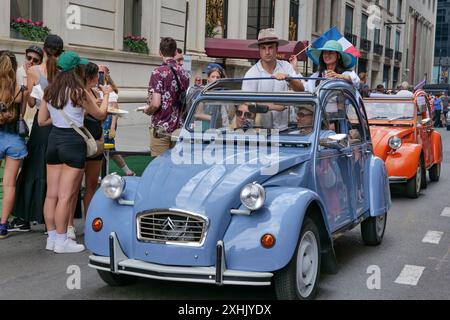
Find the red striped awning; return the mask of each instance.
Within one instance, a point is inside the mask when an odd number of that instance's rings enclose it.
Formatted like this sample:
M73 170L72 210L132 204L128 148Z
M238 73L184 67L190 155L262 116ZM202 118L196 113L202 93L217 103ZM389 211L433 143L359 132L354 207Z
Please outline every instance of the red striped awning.
M205 50L208 57L217 58L247 59L260 59L259 53L258 49L250 48L248 46L256 41L254 40L239 40L231 39L207 38L205 42ZM283 60L288 60L291 56L305 50L302 54L297 57L299 61L307 61L306 50L303 49L308 48L309 42L307 41L292 41L287 45L279 47L278 59Z

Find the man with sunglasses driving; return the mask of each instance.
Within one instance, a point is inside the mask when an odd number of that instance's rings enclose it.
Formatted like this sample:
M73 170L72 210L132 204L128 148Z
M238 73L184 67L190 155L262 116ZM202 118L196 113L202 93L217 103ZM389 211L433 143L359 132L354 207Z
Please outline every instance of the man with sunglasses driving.
M17 70L16 77L19 86L25 85L26 87L27 83L27 70L33 66L42 64L43 56L43 49L36 45L32 45L26 49L25 56L25 61L23 65Z

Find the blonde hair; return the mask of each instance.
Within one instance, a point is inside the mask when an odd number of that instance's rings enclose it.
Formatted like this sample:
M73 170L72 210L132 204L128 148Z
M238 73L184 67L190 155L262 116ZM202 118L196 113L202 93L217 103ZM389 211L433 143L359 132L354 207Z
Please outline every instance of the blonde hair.
M117 94L119 93L118 87L116 85L110 75L109 72L105 74L105 79L107 84L110 85L114 92Z
M7 55L4 54L0 56L0 101L7 105L11 104L13 102L16 88L16 74L13 68L12 63L10 59Z

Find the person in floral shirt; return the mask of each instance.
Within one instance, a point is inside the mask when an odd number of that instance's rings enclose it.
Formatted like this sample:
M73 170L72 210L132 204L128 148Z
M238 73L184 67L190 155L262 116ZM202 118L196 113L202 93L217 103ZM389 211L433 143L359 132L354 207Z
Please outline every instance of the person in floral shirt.
M177 101L181 93L189 88L189 76L183 68L178 65L174 58L177 52L177 44L175 40L171 38L163 38L160 45L160 54L163 60L163 64L152 72L149 87L149 101L148 106L144 112L152 117L150 128L151 136L151 155L155 157L159 156L168 150L174 147L174 142L171 136L176 136L176 134L182 126L181 104ZM181 87L180 89L178 83Z

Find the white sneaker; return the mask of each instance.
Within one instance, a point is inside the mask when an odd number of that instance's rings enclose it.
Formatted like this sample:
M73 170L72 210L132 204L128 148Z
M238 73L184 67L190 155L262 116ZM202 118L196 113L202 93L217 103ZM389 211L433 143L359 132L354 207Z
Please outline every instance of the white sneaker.
M55 245L54 252L58 254L71 253L79 253L84 251L85 249L84 245L76 243L76 242L70 239L67 239L64 243L60 244L59 243L55 243Z
M73 226L69 226L67 230L67 237L72 240L76 241L76 230Z
M51 238L47 238L46 250L50 251L54 251L55 245L55 241L50 239Z

